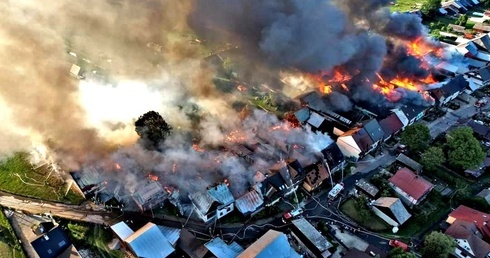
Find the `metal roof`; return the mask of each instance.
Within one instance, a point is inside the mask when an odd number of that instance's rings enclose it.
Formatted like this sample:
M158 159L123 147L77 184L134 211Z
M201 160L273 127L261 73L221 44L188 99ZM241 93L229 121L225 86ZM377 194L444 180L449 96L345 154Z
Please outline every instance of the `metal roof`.
M237 199L236 198L235 204L236 208L243 214L247 214L255 211L260 207L263 205L264 201L262 195L257 192L256 190L252 190L244 195Z
M165 195L166 193L160 183L159 183L155 181L150 181L140 186L137 190L133 195L133 196L140 204L144 204L150 200L153 197L160 194Z
M325 120L325 118L317 113L313 112L312 112L308 120L307 121L308 123L316 128L319 128Z
M160 230L156 225L150 222L135 232L135 233L125 240L131 248L137 257L158 258L163 258L169 256L175 250Z
M251 245L243 252L236 257L239 258L247 258L251 257L260 258L270 258L274 257L291 258L298 258L302 257L291 247L285 234L274 230L269 230L261 237Z
M221 204L222 204L226 205L231 203L234 202L234 198L226 183L222 183L210 189L209 188L208 192L211 197Z
M306 219L302 218L292 221L292 222L295 227L306 237L308 241L312 243L318 250L318 251L323 252L333 246L330 242L313 227Z
M297 118L299 122L303 123L303 122L307 121L310 116L310 110L307 108L302 108L294 113L295 117Z
M206 191L204 192L199 192L192 194L189 195L189 197L192 202L195 206L201 213L201 214L205 214L208 212L212 205L215 201L213 197Z
M133 234L134 234L134 231L123 221L120 222L111 226L112 231L122 240L124 240Z
M221 238L215 238L210 241L204 244L204 245L212 254L218 258L233 258L237 257L240 253L242 253L244 249L239 245L237 243L233 242L229 245L224 242Z
M411 216L403 205L400 199L392 197L381 197L375 201L374 205L378 207L383 207L389 209L390 212L391 210L391 214L385 214L387 215L393 219L395 219L400 225L407 221Z
M410 158L402 153L397 156L396 160L414 170L417 172L419 172L422 170L423 166L414 160Z
M158 227L162 233L169 242L171 245L175 246L175 245L178 240L180 236L181 229L179 228L175 228L163 226L158 226Z
M373 197L374 197L379 193L379 189L375 186L371 184L365 180L364 179L360 179L355 185Z

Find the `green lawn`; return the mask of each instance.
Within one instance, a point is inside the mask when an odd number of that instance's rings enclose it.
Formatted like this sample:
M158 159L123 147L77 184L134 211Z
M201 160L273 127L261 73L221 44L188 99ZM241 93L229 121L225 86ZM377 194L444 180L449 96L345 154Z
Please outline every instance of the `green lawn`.
M0 249L0 257L4 258L24 258L26 257L21 246L20 245L16 236L7 218L1 209L0 210Z
M34 169L28 161L28 154L26 153L19 152L0 163L0 190L16 194L39 199L67 203L77 204L83 201L83 197L72 189L70 189L66 195L67 186L62 178L52 173L50 175L50 170L46 167Z
M345 202L344 202L340 208L341 211L348 216L360 224L364 227L370 230L377 232L388 230L390 227L378 217L373 213L371 213L371 217L369 218L368 222L363 222L363 221L358 212L358 210L353 199L350 199Z
M418 5L416 4L422 4L426 1L424 0L400 0L396 1L393 1L396 3L390 7L391 11L395 11L402 12L414 10L421 8L416 6Z
M82 223L62 222L64 228L68 234L69 237L77 247L82 247L87 248L98 254L102 258L120 258L124 257L124 253L121 251L117 251L109 250L107 245L112 239L112 235L109 229L105 229L101 226L97 225L93 225Z

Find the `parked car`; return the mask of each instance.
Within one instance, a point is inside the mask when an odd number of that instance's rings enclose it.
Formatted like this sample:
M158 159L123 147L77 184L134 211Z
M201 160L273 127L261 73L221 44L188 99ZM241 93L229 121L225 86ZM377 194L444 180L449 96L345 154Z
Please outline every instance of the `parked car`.
M298 207L284 214L282 220L285 223L301 215L304 211L301 207Z
M389 245L394 248L401 247L404 251L408 251L409 248L407 244L402 242L398 240L393 240L393 239L389 241Z
M479 108L485 106L487 104L488 100L484 97L480 99L475 102L474 106Z

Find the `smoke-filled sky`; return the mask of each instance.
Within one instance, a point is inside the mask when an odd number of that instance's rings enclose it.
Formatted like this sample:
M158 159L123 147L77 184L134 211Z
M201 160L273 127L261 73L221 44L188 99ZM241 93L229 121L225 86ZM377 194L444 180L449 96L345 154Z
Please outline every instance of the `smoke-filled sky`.
M426 35L419 17L407 14L391 14L386 7L390 0L187 0L181 1L159 0L99 0L77 1L19 0L0 2L0 117L3 122L0 126L0 152L5 154L29 148L34 144L47 144L66 169L77 169L86 165L110 162L130 163L144 171L156 171L168 177L168 183L183 188L186 178L201 178L210 159L226 157L218 174L238 181L253 178L252 172L275 161L257 159L257 163L250 167L221 151L197 152L191 148L193 141L186 136L189 131L200 139L202 145L215 147L223 144L230 132L237 130L271 127L281 123L273 116L253 112L246 120L241 120L237 110L233 109L231 103L244 99L236 94L219 92L211 82L215 72L212 67L202 65L203 49L200 44L189 44L189 38L196 37L206 41L208 45L236 44L240 48L233 55L237 70L245 81L275 83L285 74L328 72L337 66L354 75L350 96L340 94L331 100L334 106L344 110L351 105L350 99L378 102L384 97L363 85L366 78L374 79L376 71L391 76L402 71L420 77L418 59L412 59L403 47L396 44L401 40L411 40ZM138 116L150 110L158 111L178 132L165 143L165 151L158 153L142 149L136 142L133 123ZM323 142L324 146L330 142L330 138L307 131L296 132L278 136L276 131L264 136L274 144L294 139L294 143L303 140L308 155L320 148L312 143ZM82 58L91 68L98 66L110 74L110 83L94 79L78 80L68 75L72 62L80 63ZM205 116L196 127L185 114L189 103L197 104ZM179 164L180 173L170 175L171 164ZM399 64L388 69L382 67L385 61ZM288 93L292 89L279 87L274 85L275 89Z

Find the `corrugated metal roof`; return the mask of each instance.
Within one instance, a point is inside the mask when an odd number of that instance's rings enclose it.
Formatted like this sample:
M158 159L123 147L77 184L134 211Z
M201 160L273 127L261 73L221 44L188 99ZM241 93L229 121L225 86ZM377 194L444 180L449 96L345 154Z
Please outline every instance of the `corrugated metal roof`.
M215 199L218 202L225 205L234 202L234 198L226 183L222 183L208 190L209 195Z
M161 184L155 181L150 181L142 185L141 185L133 195L138 201L141 205L145 203L154 196L160 194L165 194L165 192Z
M318 114L314 112L312 112L307 122L311 125L315 127L315 128L319 128L321 125L325 120L325 118Z
M308 120L310 116L310 110L307 108L302 108L294 113L299 122L303 123L304 122Z
M243 214L247 214L256 211L259 207L263 205L264 201L261 194L254 190L252 190L239 198L235 201L235 205L239 211Z
M417 175L407 168L404 167L397 171L394 176L390 177L388 181L403 191L416 200L420 199L430 191L433 187L433 185L422 177Z
M237 244L238 243L233 242L229 245L228 245L220 238L215 238L210 241L204 244L204 245L212 254L218 258L234 258L238 256L239 254L243 252L243 248Z
M203 214L206 214L209 210L212 205L215 201L213 197L206 191L207 192L199 192L189 195L189 197L198 210Z
M120 222L111 226L111 228L116 235L121 239L124 240L133 234L134 234L134 231L123 221L121 222Z
M333 246L330 242L313 227L306 219L302 218L299 219L291 221L295 227L305 235L309 242L310 242L321 252L323 252Z
M180 236L181 229L179 228L174 228L163 226L158 226L158 227L162 233L169 242L171 245L175 246L175 245L178 240Z
M251 257L260 258L270 258L274 257L293 258L298 258L302 257L291 247L285 234L274 230L269 230L261 237L250 246L243 252L236 257L241 258L247 258Z
M131 236L125 240L129 245L135 254L135 255L139 257L156 258L163 258L169 256L175 250L160 230L154 223L148 223L138 230Z

